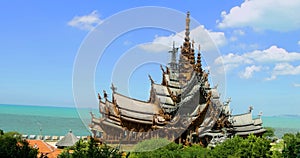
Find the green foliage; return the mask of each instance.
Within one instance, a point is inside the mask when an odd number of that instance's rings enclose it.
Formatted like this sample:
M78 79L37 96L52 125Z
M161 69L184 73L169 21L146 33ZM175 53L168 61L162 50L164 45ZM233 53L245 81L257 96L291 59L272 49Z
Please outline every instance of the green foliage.
M244 139L240 137L236 136L232 138L227 140L221 144L212 149L204 148L199 145L185 146L171 142L165 139L156 139L148 140L141 142L135 146L134 151L130 155L128 154L130 158L150 158L154 157L171 158L201 158L205 157L210 158L226 158L247 157L251 158L258 157L268 157L279 158L283 156L286 157L295 157L300 156L300 133L295 135L291 134L286 134L283 138L285 142L285 148L282 155L280 150L275 150L271 151L270 141L263 137L258 137L251 135ZM62 153L59 157L62 158L85 158L108 157L114 157L118 158L122 157L120 152L118 148L111 148L105 144L99 145L92 139L88 142L84 142L80 141L73 147L68 149ZM156 149L154 148L159 146L160 148ZM68 151L73 148L72 152ZM153 148L156 150L148 150ZM138 152L143 151L145 152Z
M231 157L229 156L235 157L239 157L242 144L243 140L241 137L236 136L231 139L226 140L226 141L221 144L216 146L213 150L210 151L210 155L213 157L220 158Z
M165 146L155 150L151 151L141 152L136 152L129 156L131 157L147 158L154 157L160 157L169 158L173 157L184 158L193 158L200 157L198 158L208 157L217 158L240 157L270 157L272 156L270 141L264 138L257 137L253 135L249 135L248 138L244 139L240 137L236 136L231 139L227 140L221 144L217 145L214 149L210 149L204 148L199 145L185 146L180 145L172 142ZM148 140L150 141L145 141L138 144L139 148L142 145L153 147L151 146L159 140ZM277 156L281 156L278 153Z
M268 140L263 138L257 137L251 134L251 135L248 136L248 138L243 140L241 146L241 151L240 153L241 157L269 157L271 156L271 152L270 150L271 146L270 143L272 143Z
M152 140L147 140L140 143L136 145L135 152L129 156L131 157L129 158L150 158L154 157L169 158L187 158L204 157L206 156L209 150L202 147L198 145L194 145L190 147L184 147L183 145L174 143L169 141L165 139L150 139ZM155 148L155 143L158 143L160 148L155 150L149 150L150 148L153 149L154 146ZM165 147L161 145L166 144ZM140 152L140 151L144 151L145 152ZM143 149L145 150L140 150Z
M270 146L270 141L264 138L257 137L253 135L249 135L247 139L243 139L237 136L231 139L226 140L225 142L221 144L216 146L210 153L212 157L222 158L233 157L271 157L272 152L270 151L271 145Z
M165 146L171 143L172 142L164 138L159 138L157 139L149 139L141 142L136 145L135 144L134 151L137 152L152 151Z
M107 157L116 158L121 158L121 153L118 148L114 148L110 147L105 144L99 146L92 137L87 143L82 141L83 140L78 141L73 147L68 148L57 157L62 158L109 158ZM73 150L73 152L70 152L70 150Z
M263 135L265 137L274 137L275 135L275 129L271 127L265 127L266 131Z
M199 145L193 145L189 147L186 147L182 150L181 155L181 157L186 158L201 158L208 157L208 155L210 151L210 150Z
M30 147L28 142L26 140L22 140L21 138L21 134L20 134L16 132L11 132L5 133L1 130L2 131L0 135L0 155L1 157L12 158L18 157L27 158L36 158L38 153L37 149L34 149Z
M300 133L294 134L296 135L289 133L288 134L284 134L283 138L284 142L284 148L282 152L283 156L286 157L300 157Z

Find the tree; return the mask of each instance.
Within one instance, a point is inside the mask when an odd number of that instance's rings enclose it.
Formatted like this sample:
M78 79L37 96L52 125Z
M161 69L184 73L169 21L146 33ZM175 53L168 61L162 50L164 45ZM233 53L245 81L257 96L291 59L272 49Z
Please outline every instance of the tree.
M181 157L186 158L201 158L208 157L209 155L210 150L199 145L191 145L193 146L188 146L184 147L184 148L181 153Z
M266 131L263 135L263 136L268 137L274 137L275 135L275 129L271 127L265 127Z
M1 129L2 133L0 135L0 155L1 157L12 158L18 157L27 158L36 158L38 153L38 150L30 147L28 142L26 140L22 140L21 138L21 134L20 134L16 132L10 132L4 133Z
M246 138L244 139L240 137L236 136L234 138L226 140L226 141L221 144L217 145L212 151L211 149L210 155L213 157L221 158L234 157L271 157L272 152L270 151L271 145L270 146L270 141L264 138L257 137L252 134L251 134Z
M121 153L118 148L114 148L110 147L105 144L99 146L93 138L91 138L88 142L84 142L81 140L78 141L73 147L67 148L66 148L64 152L63 152L57 157L62 158L109 158L121 158ZM72 154L68 151L73 150Z
M284 134L283 138L284 142L284 148L282 152L283 156L286 157L300 157L300 133L294 134L296 135L289 133L285 134Z
M211 157L222 158L226 158L231 156L236 157L238 157L240 155L241 149L241 145L243 141L244 140L240 137L236 136L232 138L225 141L221 144L218 144L215 148L211 150L210 155Z
M149 139L151 140L146 140L137 144L135 147L134 153L129 156L132 158L150 158L155 157L172 158L176 157L177 158L193 158L200 157L200 158L208 156L209 149L206 149L200 146L201 145L184 146L181 144L177 144L166 139ZM156 148L159 147L161 148Z
M271 149L270 141L264 138L257 137L252 134L247 137L248 138L243 140L241 146L241 150L240 155L243 157L270 157L272 153L271 154L270 147Z
M74 149L74 151L72 155L73 157L80 158L85 158L87 153L86 154L87 150L87 143L84 142L80 139L75 145L75 146L70 148L70 149Z
M162 147L164 147L172 142L167 139L163 138L156 138L158 139L153 138L155 139L150 139L142 141L135 145L134 150L135 152L139 152L152 151L158 149Z

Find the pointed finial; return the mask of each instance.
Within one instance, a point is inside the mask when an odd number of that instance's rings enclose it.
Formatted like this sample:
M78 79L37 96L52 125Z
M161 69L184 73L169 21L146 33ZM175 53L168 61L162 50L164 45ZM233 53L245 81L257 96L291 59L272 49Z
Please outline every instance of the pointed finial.
M108 96L105 90L103 90L103 94L105 99L107 99Z
M165 73L165 71L162 66L161 64L160 67L163 73Z
M98 93L98 99L100 102L102 98L101 97L100 93Z
M151 75L148 74L149 79L151 82L151 84L154 84L154 80L152 79Z
M170 72L169 67L166 66L166 73L169 74Z
M189 29L190 25L190 20L189 15L190 17L190 13L188 10L186 20L186 32L185 33L187 42L189 39L189 34L190 32L189 31L190 27Z
M251 106L253 105L249 106L249 112L252 112L253 110L253 106Z
M192 43L192 48L194 48L194 44L195 42L193 38Z
M259 117L260 119L263 114L263 112L261 110L258 115Z
M117 89L112 82L110 89L111 87L112 92L115 92Z

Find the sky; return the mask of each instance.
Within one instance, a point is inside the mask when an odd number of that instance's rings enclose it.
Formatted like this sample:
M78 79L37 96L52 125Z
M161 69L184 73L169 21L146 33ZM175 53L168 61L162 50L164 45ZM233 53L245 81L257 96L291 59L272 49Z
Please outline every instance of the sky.
M195 45L201 44L202 58L206 70L211 70L212 79L218 75L225 77L222 82L211 79L214 84L224 88L220 93L224 100L230 97L233 113L242 113L247 111L250 105L254 107L254 113L262 112L267 116L288 114L293 115L300 115L300 20L300 2L296 0L263 0L229 1L223 0L197 1L196 0L175 2L170 0L158 1L140 1L136 0L124 1L90 1L69 0L61 2L57 1L20 1L12 0L0 2L1 33L0 38L0 104L10 104L52 106L75 106L73 82L76 62L80 55L85 56L89 52L80 52L87 42L97 45L104 43L115 31L142 21L153 23L161 21L161 25L166 21L179 23L173 30L162 27L149 27L131 28L131 30L114 37L106 47L101 57L95 57L96 67L92 68L94 73L92 94L95 99L98 91L103 96L102 90L106 90L111 95L110 85L112 81L117 86L117 91L138 99L146 100L149 96L150 82L148 78L149 73L158 84L161 80L161 71L159 65L166 65L170 56L169 51L174 40L177 48L183 43L183 32L185 28L185 13L190 10L191 16L191 38L195 41ZM164 11L159 18L153 11L153 17L145 13L145 18L138 18L122 19L122 16L136 8L142 8L149 6L162 8L171 14L164 21ZM101 28L108 29L94 41L88 41L93 35L97 35L97 31L102 32ZM120 23L107 28L114 18ZM90 65L88 60L85 65ZM96 107L98 105L87 105Z

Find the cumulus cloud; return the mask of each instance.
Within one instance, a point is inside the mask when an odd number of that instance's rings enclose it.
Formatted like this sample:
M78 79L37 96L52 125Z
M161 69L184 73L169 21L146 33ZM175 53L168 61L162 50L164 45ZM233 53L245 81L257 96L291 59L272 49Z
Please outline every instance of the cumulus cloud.
M195 41L195 46L196 48L198 44L201 44L201 49L205 51L211 50L215 48L215 46L222 46L227 43L226 42L226 38L224 33L222 32L214 32L210 30L204 29L206 28L202 25L195 28L190 31L190 39ZM142 45L141 47L143 50L155 52L160 51L168 51L168 47L172 46L173 40L175 43L176 47L178 47L183 43L185 35L185 31L178 32L180 33L169 35L171 36L156 36L154 40L150 43ZM161 49L156 48L151 44L159 44L169 46Z
M249 64L257 62L259 63L263 63L282 62L289 62L296 61L300 60L300 53L296 52L289 52L282 48L278 47L274 45L269 48L264 50L257 50L243 54L240 55L231 53L224 56L218 57L215 61L216 64L242 64Z
M250 66L249 66L245 68L244 73L243 71L240 75L241 78L248 79L252 77L254 72L258 72L261 71L261 66L257 66L254 65Z
M300 65L296 66L294 66L288 63L278 63L278 65L277 63L273 69L272 74L269 78L264 79L267 80L273 80L277 78L277 76L290 75L300 75Z
M278 63L280 64L276 64L273 70L273 74L276 75L300 75L300 65L298 66L294 66L288 63Z
M91 30L97 25L101 23L103 21L98 17L100 17L97 10L94 10L94 11L87 15L79 16L75 16L72 20L68 22L68 25L74 27L84 30Z
M300 53L296 52L289 52L282 48L276 46L272 46L264 50L257 50L250 52L242 54L238 54L230 53L226 55L221 56L215 59L215 64L223 68L227 71L237 68L247 66L243 71L239 74L241 78L248 79L252 77L254 72L258 72L262 70L263 67L267 72L272 75L264 80L273 80L277 78L277 76L284 75L300 75L300 66L294 66L289 64L296 61L300 61ZM260 66L254 66L258 64ZM270 65L272 67L266 67ZM249 67L248 65L253 65Z
M247 27L251 27L257 30L266 30L283 31L287 31L300 29L300 19L298 15L300 14L300 0L289 0L285 1L279 0L246 0L239 6L232 7L228 14L224 10L221 14L222 20L217 22L219 28L230 28Z

